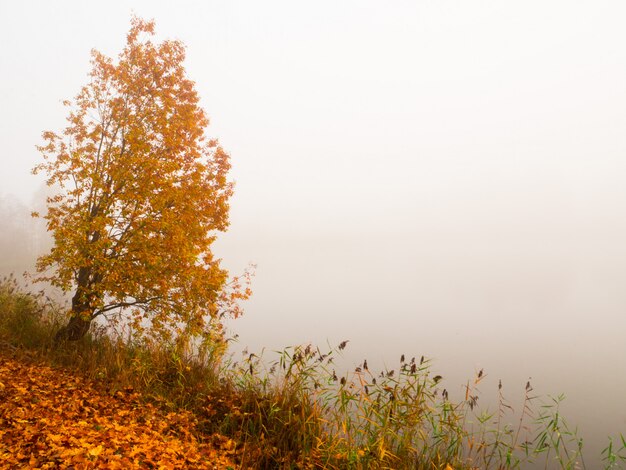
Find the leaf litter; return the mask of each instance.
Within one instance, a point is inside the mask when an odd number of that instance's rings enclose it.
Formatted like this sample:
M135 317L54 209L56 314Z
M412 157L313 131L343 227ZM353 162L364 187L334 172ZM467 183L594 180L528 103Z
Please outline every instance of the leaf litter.
M130 388L107 391L88 380L63 370L36 363L29 364L0 354L0 468L46 468L75 469L108 468L113 469L146 468L172 469L178 468L219 469L235 468L236 447L230 439L217 434L200 438L196 431L197 421L193 414L183 411L170 412L141 400L141 395Z

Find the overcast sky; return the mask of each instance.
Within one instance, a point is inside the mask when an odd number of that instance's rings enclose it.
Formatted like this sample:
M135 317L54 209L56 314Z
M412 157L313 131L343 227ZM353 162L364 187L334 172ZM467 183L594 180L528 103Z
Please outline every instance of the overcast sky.
M246 317L231 325L246 346L276 348L287 344L351 339L354 353L389 360L402 352L434 356L442 367L471 372L485 365L524 384L529 375L544 377L546 392L569 392L575 404L587 403L590 391L582 382L605 383L605 391L594 390L594 401L624 394L626 279L626 3L619 1L292 1L205 1L79 2L0 1L0 142L0 198L28 207L41 198L41 180L28 173L39 160L35 147L43 130L62 130L65 113L60 101L74 96L86 81L91 47L115 56L123 47L131 13L156 20L158 38L180 38L188 47L187 69L212 120L209 130L231 154L236 193L232 201L231 228L215 249L235 274L252 261L259 265ZM588 416L613 417L612 426L626 430L626 410L614 407L602 413L588 408Z

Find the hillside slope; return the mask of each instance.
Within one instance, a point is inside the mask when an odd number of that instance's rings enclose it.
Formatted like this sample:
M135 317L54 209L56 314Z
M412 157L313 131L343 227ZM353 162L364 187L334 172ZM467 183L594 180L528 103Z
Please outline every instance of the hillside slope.
M235 468L232 458L234 443L226 438L216 435L201 443L195 436L194 430L196 425L193 415L184 412L168 413L157 407L140 401L140 396L131 390L107 391L82 378L61 370L11 357L5 353L0 353L0 468L187 468L220 469Z

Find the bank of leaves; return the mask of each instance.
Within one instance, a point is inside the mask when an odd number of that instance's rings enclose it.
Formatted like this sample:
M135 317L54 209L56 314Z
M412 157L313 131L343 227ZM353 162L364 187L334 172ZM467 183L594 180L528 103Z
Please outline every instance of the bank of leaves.
M192 413L185 411L168 412L150 403L143 402L132 388L107 392L97 388L85 378L38 363L29 363L9 357L5 351L0 357L0 468L223 468L234 467L232 456L235 450L234 442L218 434L199 441L196 432L197 419Z
M490 411L480 406L479 386L486 375L481 370L466 384L461 398L447 392L443 378L434 373L427 358L402 356L396 367L377 372L364 360L348 373L334 362L346 344L325 351L313 346L288 348L273 358L247 353L239 360L226 360L206 349L189 349L185 344L144 342L96 330L75 343L54 344L53 336L61 311L44 298L19 291L14 280L0 282L0 365L0 430L0 467L47 467L190 468L291 468L502 469L534 467L570 469L586 468L582 456L583 442L559 412L560 397L543 403L527 383L522 402L509 404L499 386L499 403ZM606 448L603 456L604 468L618 468L626 462L626 442L621 436ZM50 364L53 368L38 368L32 361Z

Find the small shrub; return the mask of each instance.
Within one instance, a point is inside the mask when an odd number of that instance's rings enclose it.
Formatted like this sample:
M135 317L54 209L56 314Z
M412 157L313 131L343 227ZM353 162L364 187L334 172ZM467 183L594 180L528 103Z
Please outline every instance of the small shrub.
M14 276L10 275L0 280L0 340L13 347L34 349L50 347L52 341L53 333L59 324L62 316L58 307L42 292L35 294L27 292L20 287Z

